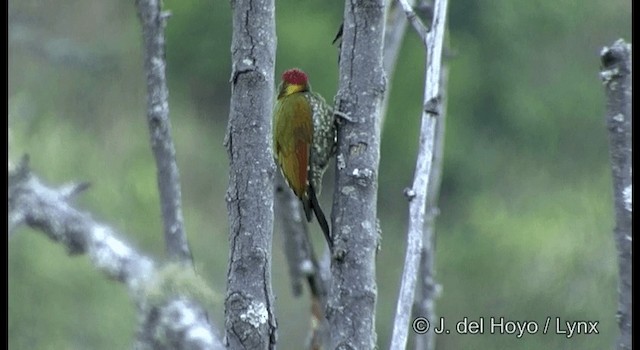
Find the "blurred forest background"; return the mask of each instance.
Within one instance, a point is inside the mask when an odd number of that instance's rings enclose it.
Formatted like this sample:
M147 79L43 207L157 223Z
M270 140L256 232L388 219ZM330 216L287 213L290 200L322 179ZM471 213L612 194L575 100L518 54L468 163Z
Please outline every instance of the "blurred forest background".
M444 169L437 232L437 278L443 288L435 310L451 325L462 318L503 317L510 320L533 320L543 325L547 316L571 320L599 321L599 335L579 335L569 339L562 335L451 335L437 337L437 349L611 349L617 335L617 265L612 233L614 222L603 87L598 76L600 49L620 38L631 41L631 1L562 1L454 0L450 2L448 45L451 50ZM53 186L74 180L89 180L93 187L78 200L78 206L122 232L132 245L161 261L164 249L155 173L146 124L145 76L142 70L141 32L133 1L63 1L9 0L8 109L10 156L14 161L23 153L30 154L35 172ZM181 173L186 227L199 271L216 292L219 299L210 314L221 331L228 255L225 191L228 183L228 159L223 144L230 94L231 9L228 1L164 1L165 8L173 13L167 25L167 53L171 119ZM18 349L130 349L137 329L134 308L123 286L108 280L94 270L86 256L72 257L39 233L21 229L9 240L8 263L9 348ZM379 297L377 319L379 347L388 347L404 254L408 206L402 190L411 184L415 161L423 87L424 51L415 33L407 32L391 87L390 104L383 131L379 182L379 211L384 241L377 260ZM331 101L337 89L338 50L330 44L342 20L343 0L277 0L276 7L278 42L276 76L290 66L307 70L313 88ZM293 299L282 248L283 236L275 228L273 270L280 349L301 349L308 331L309 313L308 297ZM330 209L333 178L328 176L321 200ZM320 231L313 225L315 247L324 246Z

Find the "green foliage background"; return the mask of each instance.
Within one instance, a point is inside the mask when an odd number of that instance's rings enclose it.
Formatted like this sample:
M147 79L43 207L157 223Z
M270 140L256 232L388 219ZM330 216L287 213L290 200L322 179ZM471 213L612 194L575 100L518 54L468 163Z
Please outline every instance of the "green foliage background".
M437 277L443 288L436 309L450 327L463 318L497 317L543 324L546 318L599 321L599 334L567 338L562 335L463 335L453 334L437 337L438 349L605 349L613 346L617 332L616 255L612 238L613 211L603 90L598 75L600 49L621 37L631 41L631 14L629 1L451 1L448 44L453 56L449 61L448 107L444 171L437 231ZM77 205L120 231L132 245L160 260L164 256L155 173L145 121L145 82L142 67L140 29L132 1L79 1L50 2L13 0L9 3L9 156L15 161L22 153L30 153L35 171L54 186L73 180L87 180L94 184ZM225 201L228 158L222 144L228 115L231 25L229 2L165 0L165 8L173 12L167 28L167 53L171 116L182 180L186 226L199 270L218 295L211 317L221 328L227 261L227 226ZM86 256L72 257L41 234L24 228L9 239L8 262L9 347L15 349L118 349L131 347L136 327L135 312L124 288L96 273ZM408 205L401 191L411 183L415 161L423 82L424 52L414 33L408 31L393 80L389 112L384 126L380 166L379 209L384 242L378 258L378 338L381 349L388 346L404 253ZM314 89L331 99L337 87L337 48L330 44L342 19L343 1L279 0L276 5L278 45L276 75L293 65L308 71ZM275 231L273 273L281 349L301 348L308 331L309 301L292 297L282 248L282 235ZM326 179L322 202L329 209L332 178ZM317 247L323 245L320 231L314 228Z

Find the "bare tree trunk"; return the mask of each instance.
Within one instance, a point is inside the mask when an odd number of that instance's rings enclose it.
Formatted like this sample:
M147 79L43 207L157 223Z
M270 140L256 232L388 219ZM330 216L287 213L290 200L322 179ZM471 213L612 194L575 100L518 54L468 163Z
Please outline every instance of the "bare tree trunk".
M179 172L175 157L175 149L171 135L171 125L169 117L168 92L165 70L166 64L164 30L168 13L162 11L160 0L136 0L138 15L142 24L144 50L144 63L147 81L147 117L152 149L156 163L158 185L164 226L166 251L169 259L190 262L192 258L184 228L183 220Z
M410 201L409 210L409 222L407 250L397 307L391 344L391 349L405 349L408 337L409 319L413 305L423 245L426 199L430 184L436 129L436 119L440 117L442 109L439 85L440 81L441 63L447 4L447 0L435 0L434 13L431 30L427 31L425 26L416 16L412 9L405 0L400 0L407 17L422 39L426 47L425 92L424 90L423 110L420 131L419 147L413 184L407 195ZM431 238L427 237L430 244Z
M272 156L271 128L276 40L274 0L233 0L231 4L233 15L231 97L229 121L225 143L230 159L230 181L226 196L230 226L229 240L230 252L227 293L225 301L225 325L227 346L233 349L275 349L276 337L276 323L273 307L273 295L271 287L271 253L273 222L273 182L275 166Z
M343 120L338 131L338 149L336 165L336 180L332 216L334 247L331 269L332 281L327 310L327 317L330 325L332 341L331 348L372 349L376 347L375 314L377 291L375 272L375 260L379 242L377 218L377 188L380 145L380 120L381 106L386 84L382 62L382 53L385 19L385 0L355 1L347 0L345 4L344 21L339 74L340 78L336 109L349 116Z
M601 53L602 66L601 77L605 86L607 101L607 109L606 120L609 131L610 141L610 154L612 167L616 220L614 236L618 253L619 275L619 303L617 316L621 334L617 343L617 348L621 350L632 349L631 337L632 333L632 114L631 110L632 98L632 56L631 45L620 39L610 47L604 48Z

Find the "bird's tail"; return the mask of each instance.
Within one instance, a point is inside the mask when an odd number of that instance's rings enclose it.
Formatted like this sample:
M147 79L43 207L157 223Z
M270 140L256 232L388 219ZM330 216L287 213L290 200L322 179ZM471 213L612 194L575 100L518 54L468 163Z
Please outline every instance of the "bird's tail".
M311 222L313 215L312 203L311 202L309 198L308 199L308 195L307 198L302 197L304 198L301 199L305 216L307 220L307 222Z
M309 202L305 203L303 200L303 205L308 222L311 221L311 209L312 209L324 234L326 240L330 249L333 250L332 241L329 226L327 222L323 212L318 202L316 195L315 190L312 184L309 184L309 188L308 192L309 196Z

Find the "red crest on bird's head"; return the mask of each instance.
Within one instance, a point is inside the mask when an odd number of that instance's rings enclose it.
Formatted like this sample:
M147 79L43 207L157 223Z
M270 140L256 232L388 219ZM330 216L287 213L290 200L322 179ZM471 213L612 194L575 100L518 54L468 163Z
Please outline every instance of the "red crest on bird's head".
M295 68L285 71L282 75L282 80L287 83L289 84L300 85L306 85L308 81L307 75L306 75L302 70Z

